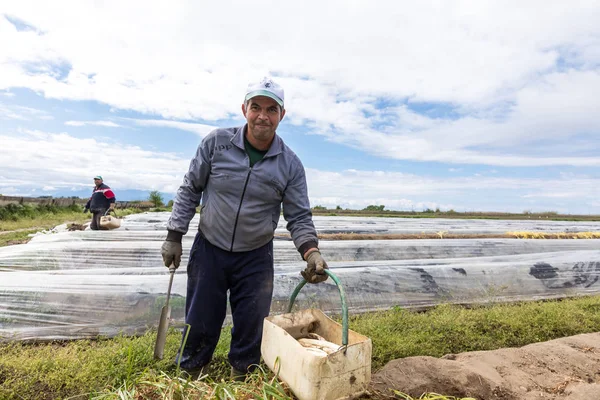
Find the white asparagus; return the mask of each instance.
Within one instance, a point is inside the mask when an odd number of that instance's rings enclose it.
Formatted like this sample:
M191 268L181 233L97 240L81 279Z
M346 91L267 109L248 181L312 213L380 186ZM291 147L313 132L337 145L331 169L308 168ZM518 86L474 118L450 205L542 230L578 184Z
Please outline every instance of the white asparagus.
M329 354L330 354L339 350L340 346L334 343L324 340L319 340L304 338L300 338L302 339L298 339L298 342L305 347L310 348L315 348L320 349Z

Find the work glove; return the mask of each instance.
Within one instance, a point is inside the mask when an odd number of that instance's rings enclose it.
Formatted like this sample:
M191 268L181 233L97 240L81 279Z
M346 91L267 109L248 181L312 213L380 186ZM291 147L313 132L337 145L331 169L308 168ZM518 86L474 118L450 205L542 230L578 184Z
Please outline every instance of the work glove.
M89 208L85 207L83 209L83 213L88 213L89 212Z
M163 244L161 248L161 252L165 266L168 268L173 264L176 270L180 266L182 253L182 246L181 242L172 241L166 240Z
M309 283L317 284L316 283L324 282L328 277L324 270L328 268L327 264L321 255L320 251L311 251L306 259L307 263L307 266L304 271L301 272L302 277Z

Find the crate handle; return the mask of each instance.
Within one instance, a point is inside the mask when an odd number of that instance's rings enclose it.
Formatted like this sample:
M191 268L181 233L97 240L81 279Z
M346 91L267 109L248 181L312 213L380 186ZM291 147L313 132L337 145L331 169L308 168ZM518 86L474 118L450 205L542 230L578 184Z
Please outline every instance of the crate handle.
M328 269L323 270L335 283L340 293L342 308L342 346L348 346L348 310L346 302L345 293L343 288L337 276ZM291 313L294 302L299 292L304 287L307 282L303 277L302 281L297 285L290 298L289 304L287 312Z

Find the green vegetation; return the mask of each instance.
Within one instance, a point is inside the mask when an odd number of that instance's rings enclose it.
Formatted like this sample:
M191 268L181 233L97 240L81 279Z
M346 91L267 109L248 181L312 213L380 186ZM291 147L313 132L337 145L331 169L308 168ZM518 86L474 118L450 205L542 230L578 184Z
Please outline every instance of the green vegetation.
M63 207L52 205L41 205L19 204L9 204L5 206L0 206L0 221L17 221L25 219L32 219L42 217L59 215L82 211L83 206L75 204Z
M207 376L198 381L190 381L186 374L177 370L173 363L181 335L173 328L168 337L164 360L156 362L152 359L155 331L139 337L119 337L112 339L41 344L6 343L0 345L0 399L36 398L147 399L178 398L207 399L211 398L288 399L291 393L268 372L256 371L245 384L228 381L227 353L230 339L229 329L225 327ZM600 331L600 295L555 301L483 305L471 309L449 305L441 305L426 312L418 313L399 308L383 312L352 316L350 320L350 328L371 338L373 342L372 364L374 372L393 359L418 355L441 356L445 354L476 350L490 350L505 347L514 347L576 334ZM421 399L449 400L453 398L430 394ZM398 398L411 399L401 394L397 393Z
M159 191L154 190L149 193L148 201L152 203L155 208L162 207L164 204L163 196L161 195Z
M37 232L36 228L32 230L30 228L25 230L21 230L14 232L0 232L0 247L16 244L24 243L29 240L29 235Z
M373 338L373 368L377 370L391 360L397 358L420 355L439 357L445 354L479 350L491 350L506 347L517 347L532 343L583 333L596 332L600 329L600 296L593 296L557 301L526 302L513 304L501 304L480 306L470 309L452 305L441 305L423 313L416 313L399 308L384 312L351 317L349 324L352 329Z
M407 218L439 218L462 219L497 219L520 220L541 220L568 221L600 221L600 215L579 215L559 214L554 211L549 211L536 213L526 210L522 213L486 212L458 212L452 209L443 211L438 208L434 209L426 208L421 211L399 211L385 210L385 205L370 205L361 210L347 209L342 209L339 205L334 209L329 209L325 206L317 205L312 208L313 215L361 216L364 217L384 217Z
M83 214L83 206L74 205L66 207L61 207L45 205L34 206L26 204L22 205L18 204L11 204L4 206L0 206L0 240L6 241L2 232L7 232L11 231L11 234L19 234L18 237L21 237L27 229L29 234L39 230L49 229L66 221L81 223L90 219L90 214Z
M370 205L363 209L363 211L371 211L380 212L384 211L385 206L383 205Z
M168 336L164 361L152 360L155 331L136 337L31 344L21 343L0 343L0 399L9 399L140 399L291 399L291 392L263 365L244 383L230 382L227 355L230 339L229 329L225 328L206 377L194 381L172 364L180 342L180 333L173 328ZM514 347L576 334L600 331L600 295L557 301L488 305L467 309L459 306L441 305L426 312L419 313L397 308L384 312L351 316L350 328L373 339L373 372L393 359L418 355L441 356L445 354L476 350L491 350L504 347ZM83 214L80 206L66 207L11 205L0 208L0 246L27 239L27 235L41 229L49 229L66 221L79 223L88 221L90 214ZM343 210L338 206L334 211L320 206L314 214L358 215L414 217L503 218L512 215L516 218L537 218L539 214L468 214L427 209L421 213L402 213L384 210L384 205L368 211ZM433 394L425 394L418 399L429 400L460 400L456 398ZM119 216L140 212L136 209L117 210ZM398 399L417 400L399 392L394 392ZM547 214L548 219L562 219L560 215ZM584 216L589 220L600 220L600 217ZM374 394L371 399L381 398Z
M9 204L5 206L0 206L0 246L26 242L29 234L44 230L48 230L67 221L71 223L81 224L89 221L91 217L91 213L83 213L83 206L78 204L62 207L50 205ZM117 209L116 211L119 217L141 212L143 210L131 208L129 209Z

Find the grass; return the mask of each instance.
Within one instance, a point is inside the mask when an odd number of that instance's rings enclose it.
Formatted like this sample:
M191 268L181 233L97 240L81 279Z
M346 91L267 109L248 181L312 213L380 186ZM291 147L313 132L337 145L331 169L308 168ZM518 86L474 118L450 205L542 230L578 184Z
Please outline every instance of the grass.
M448 305L441 305L423 313L417 313L398 308L389 311L352 317L349 323L352 329L373 338L373 354L372 365L374 369L378 369L393 359L412 356L423 355L438 357L448 354L480 350L490 350L507 347L517 347L532 343L583 333L600 331L600 296L575 298L575 299L480 306L469 309L460 306Z
M89 222L91 218L91 213L82 213L82 208L78 206L62 207L44 207L18 206L13 207L0 207L0 247L8 245L27 242L29 239L29 234L44 230L48 230L67 221L71 223L75 223L79 224ZM119 209L116 211L119 217L141 212L142 210L131 208L129 209Z
M140 379L138 383L129 386L124 385L117 389L107 390L102 393L90 396L94 399L111 400L167 399L290 399L292 394L288 388L267 371L261 369L251 375L245 382L237 382L225 380L216 381L205 376L196 381L180 376L174 376L164 373L147 372Z
M211 398L234 399L287 399L291 396L288 389L277 381L269 371L259 371L254 373L246 384L229 381L227 355L230 339L229 328L225 328L208 372L209 376L197 381L190 381L184 372L178 372L172 361L179 345L181 334L174 329L168 335L164 361L152 360L155 332L150 332L138 337L118 337L113 339L77 341L42 344L0 343L0 398L8 400L26 398L53 399L57 398L124 399L207 399ZM373 342L372 365L374 372L393 359L419 355L439 357L445 354L521 346L531 343L600 330L600 295L555 301L487 305L468 309L460 306L442 305L425 312L418 313L398 308L383 312L352 316L350 320L350 328L371 338ZM429 393L424 399L453 399ZM411 399L398 393L398 398Z
M0 232L0 247L16 244L24 243L30 240L29 235L37 232L37 229L27 229L25 230L20 230L16 232L5 232L7 233Z
M225 327L207 376L194 382L184 373L177 370L172 361L180 342L180 334L173 328L168 336L164 360L156 361L151 358L156 332L151 331L142 336L65 342L29 344L23 343L0 343L0 399L177 399L292 399L290 390L275 378L264 366L249 377L246 383L233 382L228 379L229 369L227 354L230 341L229 329ZM600 331L600 295L566 300L483 306L468 309L458 306L442 305L423 313L417 313L398 308L384 312L354 316L350 320L350 328L372 338L373 342L372 364L374 372L393 359L418 355L441 356L445 354L476 350L491 350L504 347L514 347L581 333ZM39 210L38 214L0 220L0 246L27 239L27 235L41 229L49 229L66 221L80 223L89 221L89 214L73 210ZM577 234L551 234L558 238L599 238L597 231ZM509 232L514 238L555 238L530 232ZM424 400L460 400L454 397L428 393L418 398ZM397 399L418 400L400 392L394 392ZM119 210L119 216L139 212L139 210ZM450 238L446 231L431 235L440 238ZM373 394L372 399L381 398Z
M20 229L49 229L61 224L65 221L80 223L91 220L91 214L85 214L80 211L63 211L55 214L51 213L38 215L33 217L24 217L17 220L10 220L8 221L4 220L0 221L0 231L12 231Z
M382 210L361 210L313 208L312 211L313 215L328 216L378 217L399 218L431 218L454 219L482 219L505 220L541 220L564 221L600 221L600 215L582 215L560 214L556 212L546 212L534 213L527 211L520 213L486 212L474 212L438 211L431 210L421 211L404 211Z

